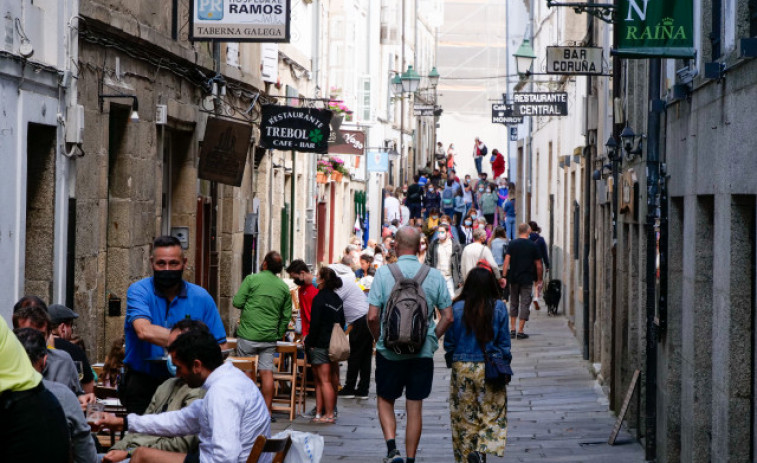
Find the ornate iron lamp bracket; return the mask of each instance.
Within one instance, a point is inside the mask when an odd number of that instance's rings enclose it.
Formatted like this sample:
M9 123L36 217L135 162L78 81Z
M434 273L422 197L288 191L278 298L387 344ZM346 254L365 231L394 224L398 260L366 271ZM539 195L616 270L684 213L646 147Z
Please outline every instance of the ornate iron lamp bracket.
M595 3L587 2L558 2L551 0L547 0L547 5L549 8L554 7L568 7L573 9L578 14L587 13L607 23L613 23L615 15L616 7L614 4Z

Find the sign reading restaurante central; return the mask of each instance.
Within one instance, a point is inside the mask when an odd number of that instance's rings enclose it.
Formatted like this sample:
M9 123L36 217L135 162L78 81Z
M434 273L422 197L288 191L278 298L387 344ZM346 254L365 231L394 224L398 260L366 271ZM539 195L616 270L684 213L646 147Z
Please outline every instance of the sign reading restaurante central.
M328 149L328 141L330 134L330 123L332 115L332 111L312 108L302 108L286 106L263 105L262 110L260 146L268 149L289 150L304 152L327 153Z
M515 92L513 95L513 113L517 116L564 116L568 115L568 96L567 92Z

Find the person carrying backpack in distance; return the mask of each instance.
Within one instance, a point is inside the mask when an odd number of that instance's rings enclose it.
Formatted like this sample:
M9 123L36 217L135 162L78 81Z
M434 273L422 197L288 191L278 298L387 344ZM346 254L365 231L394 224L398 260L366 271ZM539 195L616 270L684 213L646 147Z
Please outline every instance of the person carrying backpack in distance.
M383 266L377 270L369 295L368 325L373 337L377 340L375 376L378 414L387 447L386 463L414 463L422 428L422 403L431 393L434 365L433 356L438 346L438 339L452 322L451 301L444 278L440 272L420 263L417 257L420 247L420 232L412 227L401 227L395 237L395 249L399 258L396 264ZM403 461L395 442L396 430L395 401L404 393L406 398L407 425L405 442L407 459ZM442 314L436 326L432 316L436 307Z
M441 202L443 213L451 217L455 214L455 198L457 191L461 189L459 185L456 184L453 178L448 178L447 183L442 193L441 198Z

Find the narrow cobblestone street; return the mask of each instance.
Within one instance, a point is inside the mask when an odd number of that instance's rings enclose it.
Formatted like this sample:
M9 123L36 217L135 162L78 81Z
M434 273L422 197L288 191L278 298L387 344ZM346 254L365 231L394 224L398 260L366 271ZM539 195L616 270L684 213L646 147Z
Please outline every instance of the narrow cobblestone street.
M513 342L513 367L515 376L508 390L509 422L507 448L505 458L488 458L489 462L606 462L620 463L644 461L642 448L625 429L619 434L615 447L606 444L616 418L608 409L607 401L589 372L587 363L582 360L579 347L562 316L550 318L538 312L527 325L526 331L531 334L530 339ZM372 387L369 400L340 399L338 404L339 414L337 424L329 426L313 425L301 417L290 423L281 415L271 428L274 433L289 428L300 431L316 432L324 436L325 444L323 462L364 460L368 462L381 461L385 448L375 406L375 393ZM423 433L416 462L453 463L448 406L449 371L445 367L441 348L437 353L433 394L424 404ZM404 400L397 401L398 428L398 447L404 451ZM315 404L311 398L308 408Z

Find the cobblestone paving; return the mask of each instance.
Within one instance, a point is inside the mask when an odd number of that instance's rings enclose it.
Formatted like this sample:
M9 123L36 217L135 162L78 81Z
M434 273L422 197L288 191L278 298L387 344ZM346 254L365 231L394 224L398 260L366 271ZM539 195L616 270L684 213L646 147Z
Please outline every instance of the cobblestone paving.
M643 462L643 448L623 429L614 447L606 444L616 418L608 409L607 400L591 376L587 363L582 360L579 346L562 316L551 318L539 313L527 323L526 332L532 335L530 339L513 341L513 368L515 376L508 390L508 440L505 458L488 458L488 462ZM290 422L280 414L272 427L274 433L287 428L321 434L325 438L324 463L339 461L380 462L386 451L376 410L375 393L372 386L369 400L340 399L338 404L339 416L335 425L314 425L302 417ZM424 402L423 431L416 462L453 463L448 406L449 371L445 367L441 348L435 358L436 366L432 396ZM398 400L396 410L398 421L398 445L404 456L404 400ZM308 409L315 401L309 398Z

